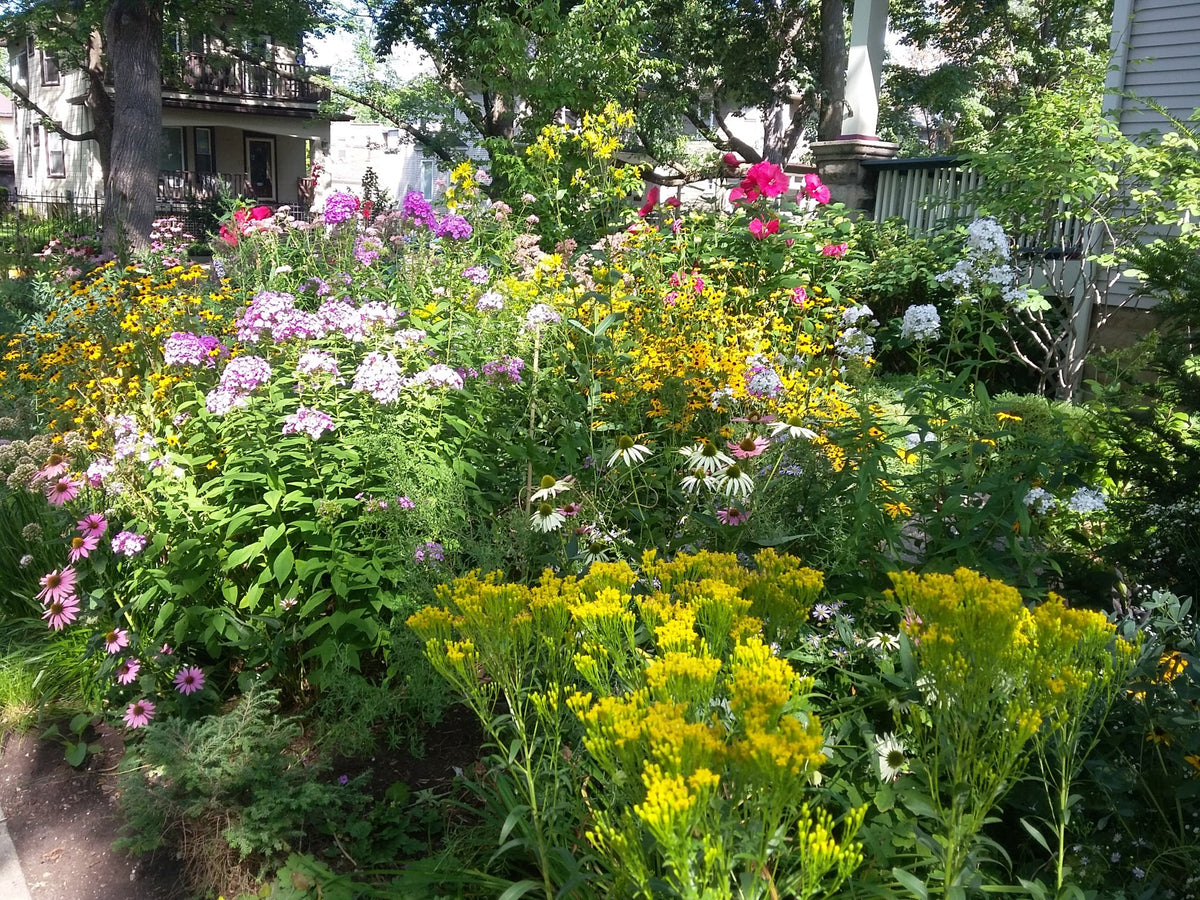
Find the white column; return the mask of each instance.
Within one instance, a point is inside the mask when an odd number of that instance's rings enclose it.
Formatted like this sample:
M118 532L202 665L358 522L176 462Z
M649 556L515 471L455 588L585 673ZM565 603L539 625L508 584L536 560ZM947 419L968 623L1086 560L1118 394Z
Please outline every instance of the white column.
M855 0L853 14L851 39L848 58L845 100L847 109L842 128L844 137L877 138L880 81L885 49L885 41L889 0Z

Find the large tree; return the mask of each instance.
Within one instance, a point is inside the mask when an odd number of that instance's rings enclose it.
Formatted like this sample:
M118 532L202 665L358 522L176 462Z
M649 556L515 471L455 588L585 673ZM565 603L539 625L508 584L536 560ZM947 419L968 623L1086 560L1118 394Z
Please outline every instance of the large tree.
M122 239L136 247L147 242L154 214L161 139L161 99L164 33L203 34L216 37L235 48L252 47L259 35L270 34L299 46L302 33L328 23L325 6L317 0L45 0L20 0L3 5L0 20L4 33L19 40L28 34L58 59L61 70L80 69L86 74L85 103L91 114L92 128L82 133L71 132L38 105L22 86L13 83L6 72L0 74L0 81L12 90L18 102L41 114L44 126L73 141L95 140L104 181L105 244L113 250Z

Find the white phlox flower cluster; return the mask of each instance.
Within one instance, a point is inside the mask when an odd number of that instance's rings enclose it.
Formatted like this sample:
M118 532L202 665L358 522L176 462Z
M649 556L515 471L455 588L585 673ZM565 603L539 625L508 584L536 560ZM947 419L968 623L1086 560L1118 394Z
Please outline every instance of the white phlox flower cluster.
M936 306L928 304L926 305L914 305L907 308L904 314L901 327L901 335L904 340L913 341L921 341L936 340L940 334L941 320Z

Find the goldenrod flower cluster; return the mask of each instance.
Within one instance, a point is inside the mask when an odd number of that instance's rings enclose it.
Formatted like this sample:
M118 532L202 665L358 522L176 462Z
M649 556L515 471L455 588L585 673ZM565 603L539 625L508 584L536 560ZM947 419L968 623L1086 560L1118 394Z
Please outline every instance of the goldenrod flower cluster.
M598 563L583 577L561 577L547 571L535 587L504 583L497 575L470 574L439 590L440 604L408 619L436 668L466 695L477 711L489 712L497 691L507 697L533 696L538 716L567 715L582 728L582 741L606 787L586 793L594 821L587 838L621 876L645 887L651 878L710 885L712 896L730 896L730 872L743 867L750 878L781 848L758 846L750 834L770 834L797 821L814 772L825 762L823 730L807 699L811 685L763 641L764 630L785 631L806 618L822 586L821 575L771 551L761 552L753 570L740 565L732 554L698 553L663 562L651 551L642 558L641 578L625 563ZM850 840L857 825L850 822L840 843L828 835L828 817L801 826L812 857L829 872L848 865L857 851ZM559 734L568 728L543 724L538 730ZM650 587L635 595L635 582Z

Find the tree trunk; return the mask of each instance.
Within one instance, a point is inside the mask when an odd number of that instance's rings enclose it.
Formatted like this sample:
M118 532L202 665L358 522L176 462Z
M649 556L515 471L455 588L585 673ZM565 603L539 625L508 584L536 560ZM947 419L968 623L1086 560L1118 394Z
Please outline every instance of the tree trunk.
M845 0L821 0L821 63L820 78L821 88L818 130L818 141L836 140L842 133L845 99L845 86L848 61L848 51L845 24Z
M102 175L101 184L107 185L111 168L112 139L113 131L113 100L105 85L103 39L99 32L94 31L89 38L87 49L87 62L85 68L88 84L85 104L91 115Z
M136 250L147 245L154 218L161 145L161 60L163 27L162 4L153 0L111 0L104 20L108 57L114 78L113 121L110 165L105 184L104 239L106 248L117 252L123 240Z

